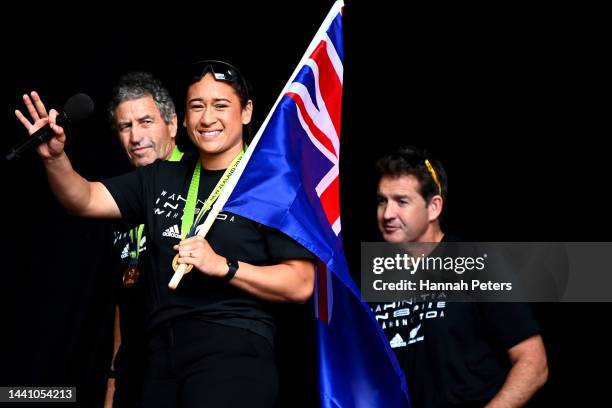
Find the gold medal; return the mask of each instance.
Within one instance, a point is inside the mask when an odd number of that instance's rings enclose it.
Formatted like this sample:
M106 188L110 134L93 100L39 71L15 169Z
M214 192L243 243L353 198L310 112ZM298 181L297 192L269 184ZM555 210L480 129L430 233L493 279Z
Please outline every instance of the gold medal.
M140 274L139 269L137 265L129 265L125 270L122 280L124 288L130 288L134 286L138 280Z
M173 270L176 272L181 264L178 263L179 254L177 253L173 259L172 264ZM186 273L190 272L192 270L193 266L192 264L185 264L186 267L185 272Z

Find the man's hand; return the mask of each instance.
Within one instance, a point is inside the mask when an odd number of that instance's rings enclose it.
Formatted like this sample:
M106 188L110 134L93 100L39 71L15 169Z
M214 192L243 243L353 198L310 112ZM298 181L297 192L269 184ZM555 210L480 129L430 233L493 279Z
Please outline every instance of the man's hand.
M63 128L56 124L56 120L58 112L52 109L48 114L45 106L37 93L34 90L30 95L24 94L23 99L26 108L30 116L30 120L19 110L15 110L15 114L17 118L23 125L30 135L34 134L38 130L48 124L55 134L50 140L37 146L37 151L42 158L46 160L57 158L63 154L66 137Z
M32 121L31 123L20 110L15 110L15 114L17 118L24 126L30 135L48 123L48 114L44 105L37 92L33 91L32 90L31 95L25 94L23 96L23 101Z

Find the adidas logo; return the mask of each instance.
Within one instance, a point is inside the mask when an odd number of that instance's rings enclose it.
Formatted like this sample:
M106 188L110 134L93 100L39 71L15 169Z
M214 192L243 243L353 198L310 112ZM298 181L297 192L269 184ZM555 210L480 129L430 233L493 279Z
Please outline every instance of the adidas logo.
M404 347L406 346L406 343L400 335L398 332L392 339L390 342L390 346L393 348Z
M175 238L179 239L181 238L180 233L180 229L179 231L178 225L175 224L175 225L166 229L162 234L162 236L166 236Z
M127 243L121 253L121 259L124 259L129 257L129 242L128 245Z

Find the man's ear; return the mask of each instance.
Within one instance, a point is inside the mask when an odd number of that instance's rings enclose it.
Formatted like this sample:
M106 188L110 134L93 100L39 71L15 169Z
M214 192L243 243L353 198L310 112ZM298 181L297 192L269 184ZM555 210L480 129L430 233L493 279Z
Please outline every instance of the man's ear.
M438 220L442 212L444 203L442 196L436 195L431 198L427 207L428 211L428 219L430 222Z
M178 128L177 123L178 121L177 116L175 113L168 124L168 125L170 129L170 136L172 139L176 139L177 132Z

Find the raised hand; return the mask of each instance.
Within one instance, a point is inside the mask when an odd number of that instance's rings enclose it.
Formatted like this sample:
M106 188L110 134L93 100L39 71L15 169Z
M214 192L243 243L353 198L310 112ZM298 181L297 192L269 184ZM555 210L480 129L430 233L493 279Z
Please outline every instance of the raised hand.
M38 130L48 124L53 131L55 136L45 142L40 144L37 148L39 155L45 159L52 159L61 155L64 151L65 137L64 129L56 124L56 120L58 112L52 109L48 114L45 106L37 92L32 91L30 95L24 94L23 100L30 117L30 120L19 110L15 110L15 114L17 118L24 126L30 135L34 134Z
M23 96L23 100L26 108L31 118L32 122L26 118L24 114L19 110L15 110L15 114L17 118L24 126L30 135L31 135L37 130L41 128L48 123L48 114L44 105L37 92L33 91L32 90L31 95L25 94Z

